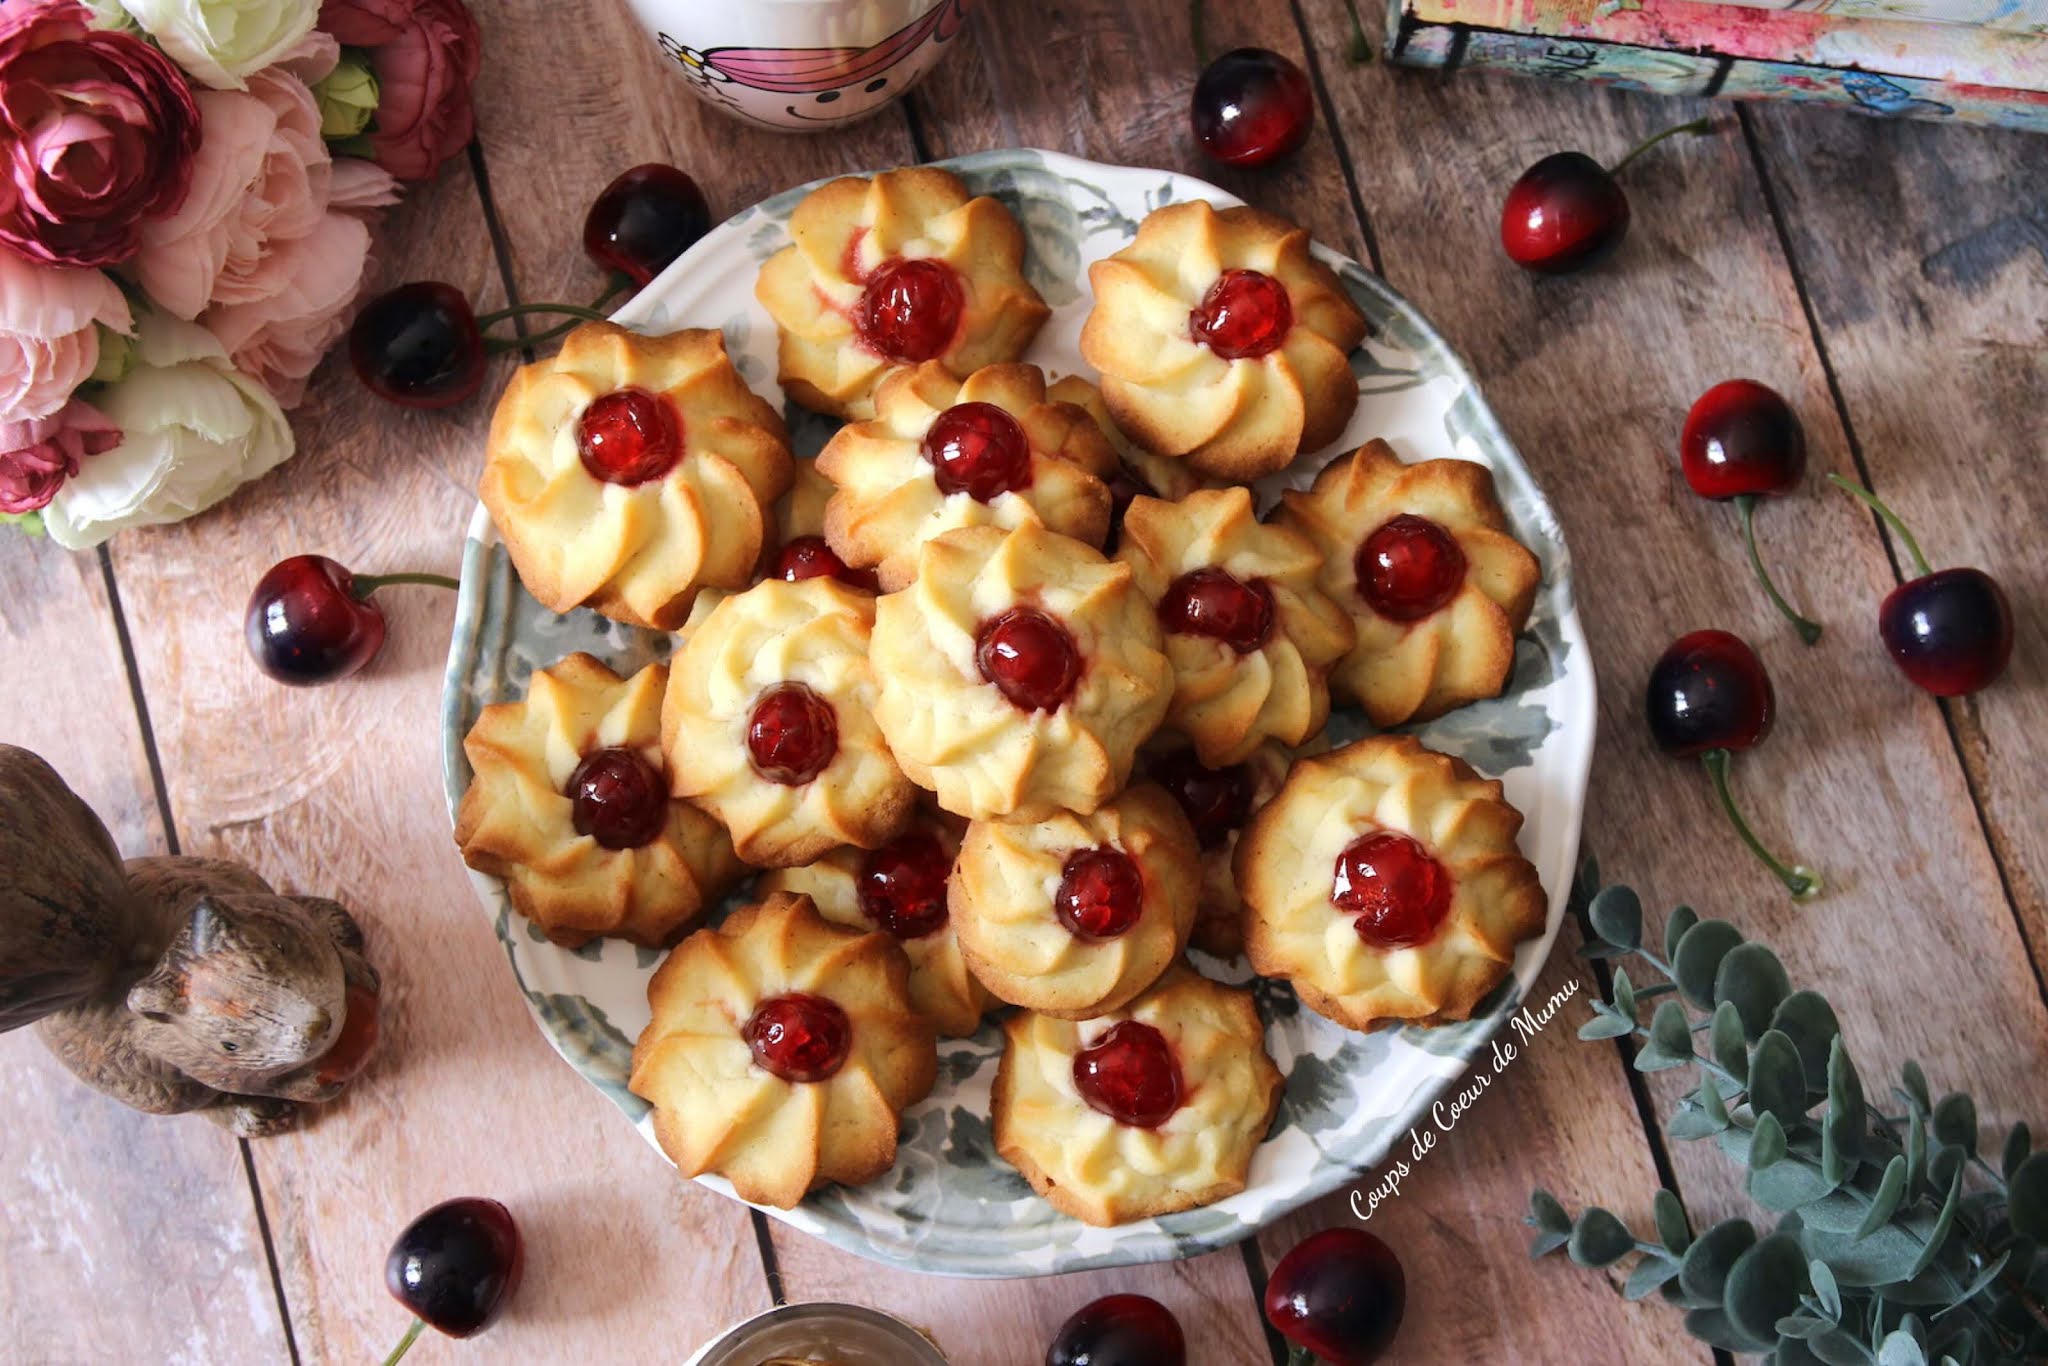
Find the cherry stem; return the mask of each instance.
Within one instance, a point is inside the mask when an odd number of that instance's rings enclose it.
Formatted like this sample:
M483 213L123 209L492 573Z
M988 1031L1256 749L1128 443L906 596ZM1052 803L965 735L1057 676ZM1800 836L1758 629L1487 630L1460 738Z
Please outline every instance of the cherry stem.
M498 322L513 317L539 313L565 315L587 321L607 321L607 315L595 309L582 306L556 303L529 303L512 305L480 316L475 320L479 330L486 330Z
M423 572L411 572L380 575L355 575L352 584L352 595L359 601L364 601L381 588L393 584L415 584L435 586L452 590L459 589L459 580L445 575Z
M610 278L607 290L583 310L573 310L552 305L532 305L488 315L479 320L479 330L485 329L492 322L517 311L572 311L573 316L539 333L511 338L486 338L486 354L493 355L523 349L557 340L594 315L599 315L606 304L632 286L631 278L615 271Z
M422 1319L415 1317L406 1332L383 1362L383 1366L393 1366L405 1356L419 1337L425 1324Z
M1317 1366L1318 1359L1310 1349L1300 1344L1290 1344L1287 1366Z
M1902 520L1872 491L1831 471L1828 477L1834 484L1872 508L1885 524L1889 525L1901 538L1920 576L1925 577L1933 572L1916 539Z
M1780 594L1758 553L1753 526L1753 512L1759 496L1752 494L1740 494L1733 498L1739 512L1749 561L1769 600L1793 625L1802 641L1809 646L1817 642L1823 631L1822 625L1801 615Z
M1610 168L1608 173L1618 176L1627 165L1652 147L1677 134L1703 135L1711 130L1711 119L1704 117L1697 120L1668 128L1641 142Z
M1705 751L1702 758L1722 807L1744 843L1785 885L1795 900L1810 900L1821 892L1822 882L1818 874L1803 865L1788 866L1772 855L1755 836L1733 800L1728 783L1728 770L1731 753L1726 747Z

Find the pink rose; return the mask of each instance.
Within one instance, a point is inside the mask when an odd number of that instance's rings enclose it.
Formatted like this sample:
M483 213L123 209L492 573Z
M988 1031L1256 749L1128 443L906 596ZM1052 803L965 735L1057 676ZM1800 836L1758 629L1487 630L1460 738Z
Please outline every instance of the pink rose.
M48 416L62 407L99 364L98 323L125 334L133 328L129 307L119 288L101 271L36 264L0 249L0 422L17 423Z
M475 129L471 90L480 66L480 40L475 21L461 0L326 0L321 12L321 27L344 43L369 49L370 64L380 86L380 99L368 140L377 161L400 180L426 180L469 142Z
M74 0L11 0L0 7L0 194L0 243L35 261L93 268L121 261L135 253L142 223L176 210L185 196L200 135L198 111L185 78L161 52L130 33L89 29L90 12Z
M56 414L28 421L0 423L0 513L17 515L36 511L48 505L66 479L77 473L81 459L103 453L122 443L122 431L84 401L74 400Z
M288 244L266 257L263 274L276 288L256 300L212 307L200 320L221 341L236 368L264 386L283 407L292 408L303 400L307 377L346 330L367 275L370 235L367 225L348 213L329 211L311 233Z

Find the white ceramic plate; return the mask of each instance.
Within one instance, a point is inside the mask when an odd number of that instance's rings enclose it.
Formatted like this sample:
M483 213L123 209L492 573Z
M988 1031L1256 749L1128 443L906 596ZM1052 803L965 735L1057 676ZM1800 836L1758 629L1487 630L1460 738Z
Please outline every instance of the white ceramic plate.
M862 1189L830 1187L776 1217L852 1251L900 1267L968 1277L1024 1276L1187 1256L1230 1244L1312 1199L1350 1185L1415 1124L1519 1001L1550 951L1570 887L1594 736L1594 682L1570 587L1570 559L1550 509L1457 358L1417 312L1360 265L1319 250L1370 320L1371 336L1354 360L1362 399L1343 438L1258 487L1268 503L1280 486L1303 487L1324 462L1376 435L1389 439L1406 460L1452 455L1491 466L1515 534L1540 557L1544 578L1507 693L1416 729L1423 741L1504 780L1507 797L1528 816L1520 841L1551 894L1547 932L1519 952L1512 977L1465 1025L1354 1034L1301 1009L1284 985L1257 984L1270 1052L1288 1078L1279 1116L1255 1158L1246 1191L1212 1206L1111 1229L1094 1229L1053 1211L993 1151L986 1114L1001 1032L989 1023L973 1039L944 1041L936 1091L908 1112L896 1168ZM1083 371L1077 339L1088 310L1086 265L1128 243L1144 215L1164 203L1202 197L1222 206L1239 202L1218 188L1175 173L1101 165L1047 152L1010 149L942 163L1014 211L1028 234L1027 272L1055 311L1027 357L1055 374ZM442 706L444 769L451 814L470 780L461 742L482 705L523 694L528 673L580 648L627 673L669 652L667 637L620 626L584 610L557 617L521 589L482 507L472 517ZM499 880L472 875L514 975L553 1046L653 1141L646 1104L625 1089L633 1041L648 1020L645 984L661 954L612 940L570 950L553 945L510 911ZM616 314L620 323L654 333L684 326L720 326L742 376L777 402L774 328L751 294L758 264L782 245L800 186L741 213L709 234ZM814 454L835 423L789 408L798 454ZM1355 711L1332 716L1332 738L1346 741L1368 729ZM1195 955L1210 976L1242 981L1246 971Z

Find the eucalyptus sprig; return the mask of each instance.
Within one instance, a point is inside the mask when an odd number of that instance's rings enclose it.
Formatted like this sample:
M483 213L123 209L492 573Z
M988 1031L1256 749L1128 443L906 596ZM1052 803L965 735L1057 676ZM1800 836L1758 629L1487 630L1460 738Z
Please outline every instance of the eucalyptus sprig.
M1547 1190L1531 1195L1532 1257L1563 1250L1579 1265L1602 1268L1635 1256L1622 1293L1633 1301L1655 1293L1686 1310L1685 1326L1696 1338L1733 1353L1769 1354L1777 1366L1974 1366L2048 1358L2048 1152L2034 1153L2025 1123L2011 1129L1993 1162L1981 1145L1975 1102L1962 1092L1934 1099L1919 1064L1908 1061L1886 1104L1870 1099L1824 995L1794 987L1776 954L1722 922L1680 905L1667 917L1661 955L1644 943L1641 900L1626 886L1599 887L1590 860L1577 890L1593 939L1581 952L1596 959L1636 958L1656 979L1638 983L1623 965L1612 969L1612 991L1578 1033L1583 1040L1633 1038L1638 1072L1693 1068L1696 1081L1665 1128L1674 1139L1713 1142L1746 1172L1746 1192L1776 1220L1728 1219L1696 1234L1679 1197L1660 1189L1652 1200L1653 1237L1637 1237L1611 1211L1591 1206L1574 1218Z

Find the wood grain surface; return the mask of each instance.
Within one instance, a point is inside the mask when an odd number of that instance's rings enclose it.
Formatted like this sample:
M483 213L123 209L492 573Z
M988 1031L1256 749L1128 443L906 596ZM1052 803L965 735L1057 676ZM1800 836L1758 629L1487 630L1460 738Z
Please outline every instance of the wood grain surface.
M725 122L686 94L616 0L560 11L478 0L486 54L473 152L391 214L380 268L386 279L446 278L488 309L509 300L588 302L602 283L577 246L584 206L619 169L655 159L690 169L721 216L810 177L1021 144L1210 178L1383 271L1463 352L1563 520L1603 697L1586 837L1610 875L1736 921L1836 1001L1866 1076L1916 1055L1937 1085L1974 1088L1991 1124L2043 1114L2048 1072L2048 828L2037 775L2048 757L2041 525L2048 516L2048 140L1780 107L1743 111L1553 84L1352 65L1347 0L1210 7L1210 51L1254 42L1300 60L1317 83L1318 125L1308 147L1267 173L1226 173L1199 158L1186 119L1197 58L1178 0L992 0L911 100L846 131L791 139ZM185 527L124 534L104 558L0 540L0 739L39 749L105 817L123 848L231 854L290 889L340 895L361 918L386 984L385 1049L352 1093L303 1133L244 1146L201 1120L144 1120L78 1086L25 1035L0 1040L10 1106L0 1153L0 1358L30 1362L376 1360L405 1323L380 1286L384 1247L413 1212L459 1192L507 1199L528 1231L529 1278L510 1317L475 1345L424 1339L413 1360L666 1361L776 1299L854 1298L919 1322L960 1366L1026 1366L1074 1307L1112 1289L1157 1295L1187 1324L1197 1366L1273 1361L1255 1298L1267 1269L1303 1233L1353 1218L1338 1196L1231 1250L1172 1265L980 1284L887 1272L680 1181L532 1027L446 833L435 717L453 601L429 588L389 591L390 643L369 672L336 688L287 691L258 676L240 645L241 605L257 574L284 553L325 552L366 572L456 568L492 394L436 416L378 406L331 360L295 417L300 456ZM1740 1205L1721 1158L1647 1128L1623 1048L1575 1042L1573 1005L1404 1179L1370 1222L1407 1263L1411 1305L1395 1361L1706 1361L1665 1306L1628 1306L1598 1275L1525 1259L1520 1215L1532 1184L1642 1218L1663 1167L1704 1218ZM1778 728L1734 779L1763 839L1824 871L1828 895L1796 908L1721 825L1703 773L1655 754L1639 715L1648 666L1676 634L1714 624L1756 643L1778 683ZM1938 705L1901 680L1875 642L1874 614L1904 558L1864 511L1820 482L1828 469L1870 480L1912 523L1937 563L1978 563L2004 580L2021 623L2011 675L1979 699ZM1693 396L1736 374L1779 387L1805 419L1814 474L1758 517L1763 547L1788 595L1829 625L1819 646L1802 647L1753 587L1730 510L1695 500L1676 471L1675 435ZM1713 135L1670 142L1629 170L1633 235L1611 264L1578 278L1534 280L1497 247L1498 197L1525 164L1564 147L1611 159L1646 133L1708 111ZM1568 926L1541 988L1598 985Z

